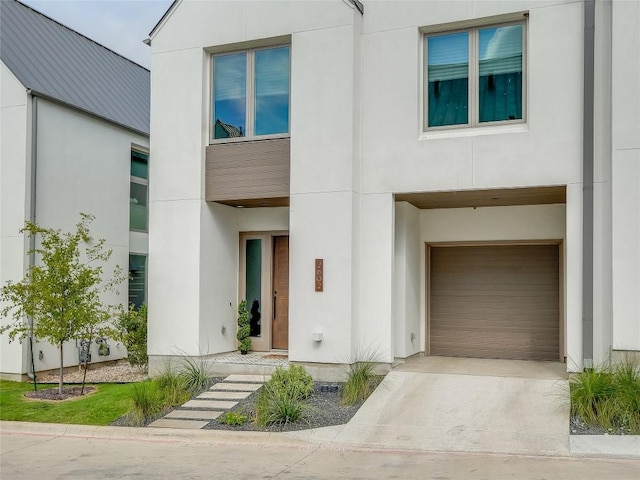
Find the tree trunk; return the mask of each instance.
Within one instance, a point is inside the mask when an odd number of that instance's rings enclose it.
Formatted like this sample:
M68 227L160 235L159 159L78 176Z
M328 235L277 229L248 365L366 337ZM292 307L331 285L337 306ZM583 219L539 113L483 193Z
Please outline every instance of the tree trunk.
M63 389L63 342L61 342L59 347L60 353L60 361L59 380L58 392L61 396L62 395Z

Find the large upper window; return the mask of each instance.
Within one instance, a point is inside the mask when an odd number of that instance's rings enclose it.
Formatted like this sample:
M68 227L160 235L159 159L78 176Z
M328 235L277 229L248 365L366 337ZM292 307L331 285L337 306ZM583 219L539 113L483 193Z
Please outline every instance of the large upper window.
M212 136L213 140L239 137L255 137L287 134L289 130L290 72L290 46L280 46L279 47L258 49L213 56L213 94L212 117Z
M524 115L523 51L525 27L523 22L509 24L474 28L458 31L425 35L425 63L426 67L425 92L425 128L452 126L476 126L489 123L523 121Z

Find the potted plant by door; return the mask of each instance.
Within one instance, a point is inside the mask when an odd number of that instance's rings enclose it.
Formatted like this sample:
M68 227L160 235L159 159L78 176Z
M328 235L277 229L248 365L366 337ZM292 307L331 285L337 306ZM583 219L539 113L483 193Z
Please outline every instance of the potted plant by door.
M247 308L247 304L246 299L240 302L238 309L238 318L237 322L238 324L237 339L239 343L238 347L241 354L246 354L251 347L250 330L249 316Z

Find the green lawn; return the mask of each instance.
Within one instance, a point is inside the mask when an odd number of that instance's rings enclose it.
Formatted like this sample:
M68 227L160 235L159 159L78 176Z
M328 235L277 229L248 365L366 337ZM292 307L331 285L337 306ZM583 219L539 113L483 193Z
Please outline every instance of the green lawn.
M24 382L0 381L0 420L41 422L46 423L59 423L97 425L108 425L123 415L129 410L131 403L131 391L134 384L97 384L97 391L81 399L56 402L35 401L24 397L23 393L33 390L33 384ZM39 385L38 388L57 388L57 386L49 385Z

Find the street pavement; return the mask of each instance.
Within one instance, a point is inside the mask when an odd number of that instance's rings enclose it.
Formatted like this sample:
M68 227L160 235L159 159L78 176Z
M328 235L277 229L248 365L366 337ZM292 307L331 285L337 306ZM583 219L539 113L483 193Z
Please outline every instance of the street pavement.
M170 429L139 429L119 427L99 427L11 422L0 422L0 478L13 480L32 479L137 479L337 479L492 479L595 479L638 480L640 476L640 462L633 460L602 458L588 458L447 452L432 452L351 447L328 442L302 440L291 436L256 432L190 431Z

